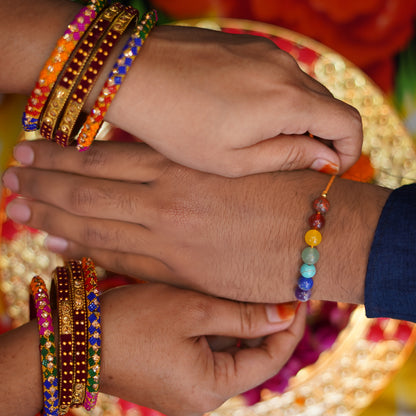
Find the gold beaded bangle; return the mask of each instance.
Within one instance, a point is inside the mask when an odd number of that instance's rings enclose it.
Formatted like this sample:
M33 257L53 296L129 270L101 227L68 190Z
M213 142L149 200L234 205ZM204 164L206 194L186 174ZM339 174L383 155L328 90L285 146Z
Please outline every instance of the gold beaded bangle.
M65 108L57 130L53 138L58 143L63 146L69 145L73 139L72 134L78 122L83 122L86 117L80 117L82 109L88 96L90 93L106 60L110 54L112 48L133 21L138 14L137 10L131 7L127 7L113 22L105 35L97 45L91 54L84 68L72 86L72 92L69 97L68 102Z
M104 117L109 108L112 101L119 89L134 61L141 49L145 41L156 24L158 19L156 10L151 10L143 16L136 30L127 42L122 52L116 62L95 103L94 106L82 127L77 139L77 150L84 151L90 147L104 120Z

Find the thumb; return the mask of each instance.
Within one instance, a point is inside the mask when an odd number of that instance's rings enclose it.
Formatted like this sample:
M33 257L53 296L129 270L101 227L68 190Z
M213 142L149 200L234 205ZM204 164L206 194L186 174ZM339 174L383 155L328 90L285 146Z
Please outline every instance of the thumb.
M284 330L290 326L294 320L298 302L292 302L280 304L258 304L232 301L223 299L212 298L213 304L211 304L209 309L210 313L206 315L204 322L200 322L197 329L199 335L215 335L242 338L254 338L263 336L280 331Z
M310 168L314 170L330 174L337 174L340 168L345 169L341 164L341 160L337 152L318 140L304 135L280 135L274 138L269 139L247 148L238 149L233 151L233 163L240 166L244 166L245 174L252 174L264 172L283 171L287 171Z
M263 342L259 347L239 349L233 354L226 352L214 352L213 355L215 362L215 378L218 390L231 396L235 395L254 387L258 385L277 374L291 356L296 346L300 340L304 332L307 308L305 304L300 304L293 322L287 329L269 336L265 338Z

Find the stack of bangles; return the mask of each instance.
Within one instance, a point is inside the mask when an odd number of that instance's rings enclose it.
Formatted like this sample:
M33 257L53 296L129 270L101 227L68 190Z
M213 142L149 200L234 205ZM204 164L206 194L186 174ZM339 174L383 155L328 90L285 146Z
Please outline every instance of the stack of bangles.
M146 13L138 24L139 14L133 7L115 3L105 8L106 0L94 0L80 10L56 45L40 74L39 79L32 92L22 117L23 128L28 139L42 137L56 142L65 147L76 142L78 150L87 150L96 136L103 122L104 116L150 32L157 22L157 14L155 10ZM89 115L84 114L86 101L89 96L98 77L112 50L123 34L130 31L130 36L115 63Z
M97 285L97 277L94 265L91 259L84 258L80 261L72 260L65 263L65 266L57 267L53 273L51 292L50 298L45 283L41 277L37 276L33 278L30 286L31 292L31 318L37 317L40 340L40 349L43 390L43 416L52 416L65 415L70 408L83 406L87 410L92 410L96 404L99 386L101 355L101 333L100 306ZM57 332L54 328L51 309L57 311Z

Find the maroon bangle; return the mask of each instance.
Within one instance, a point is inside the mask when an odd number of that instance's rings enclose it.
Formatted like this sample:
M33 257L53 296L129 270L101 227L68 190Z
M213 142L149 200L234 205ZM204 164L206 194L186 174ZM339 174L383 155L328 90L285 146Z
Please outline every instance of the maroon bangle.
M81 262L73 260L66 262L70 278L71 293L72 299L73 333L73 363L74 365L72 406L77 407L81 406L84 402L85 398L87 377L87 335L86 316L85 285L84 276L82 272Z
M58 331L59 335L58 350L58 370L59 380L58 384L59 392L59 414L64 416L69 410L71 405L73 392L73 335L71 297L69 282L68 272L66 267L57 267L53 274L51 293L51 306L58 309Z
M115 19L109 29L106 33L95 46L95 49L90 56L82 72L76 79L72 86L72 92L59 125L58 129L54 135L54 140L62 146L68 146L74 138L72 134L76 127L85 121L86 116L80 117L83 106L95 83L101 70L113 47L138 14L137 10L129 6Z
M86 32L83 37L78 43L76 48L69 59L67 64L60 76L59 81L55 84L47 102L45 112L42 117L40 131L41 135L49 140L53 140L54 130L63 109L71 93L74 82L80 74L87 62L90 55L99 39L105 34L112 22L124 9L120 3L116 3L102 11L93 24Z

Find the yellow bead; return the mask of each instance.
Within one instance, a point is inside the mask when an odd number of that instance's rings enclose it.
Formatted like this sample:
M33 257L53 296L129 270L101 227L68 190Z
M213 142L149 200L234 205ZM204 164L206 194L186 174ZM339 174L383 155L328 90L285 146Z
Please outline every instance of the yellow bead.
M312 229L305 234L305 242L312 247L319 245L322 239L322 235L321 234L318 230Z

